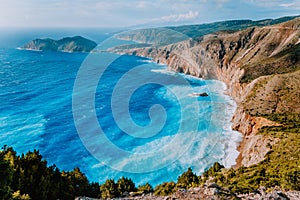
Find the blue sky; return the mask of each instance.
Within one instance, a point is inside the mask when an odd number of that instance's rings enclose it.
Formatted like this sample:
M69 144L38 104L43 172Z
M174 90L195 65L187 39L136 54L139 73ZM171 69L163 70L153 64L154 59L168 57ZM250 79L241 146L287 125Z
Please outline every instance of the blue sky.
M153 0L149 1L145 0L0 0L0 26L3 27L125 27L145 25L171 25L186 24L203 23L231 19L252 19L275 18L288 15L300 15L300 0L205 0Z

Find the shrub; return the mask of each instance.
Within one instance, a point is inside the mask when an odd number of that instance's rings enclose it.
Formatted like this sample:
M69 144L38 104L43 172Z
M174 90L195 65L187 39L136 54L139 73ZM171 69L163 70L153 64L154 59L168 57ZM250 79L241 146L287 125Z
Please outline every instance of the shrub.
M105 199L106 198L114 198L119 196L118 190L117 189L117 185L114 181L113 179L107 179L105 183L100 186L101 196L101 197Z
M143 185L139 185L137 190L138 190L139 193L144 194L148 194L153 192L153 187L148 183L147 183Z
M215 162L213 166L203 173L203 176L206 177L215 176L216 174L217 173L221 171L221 169L222 169L225 167L217 162Z
M5 158L5 156L4 152L1 151L0 154L0 191L0 197L2 197L4 199L9 199L11 196L11 191L12 193L11 186L11 185L13 177L13 171L9 163Z
M20 190L19 190L15 192L14 192L12 196L12 200L31 200L30 196L27 194L20 195L22 194L20 194Z
M158 196L166 196L171 194L175 192L176 184L173 182L167 182L163 183L155 187L154 194Z
M123 193L128 193L136 191L135 185L133 181L131 180L133 179L124 178L126 177L121 177L117 182L117 186L118 192L121 196L125 194Z
M177 183L177 187L182 188L189 189L187 188L196 187L198 185L199 181L197 175L193 173L191 168L188 168L188 170L182 174L182 175L178 177Z

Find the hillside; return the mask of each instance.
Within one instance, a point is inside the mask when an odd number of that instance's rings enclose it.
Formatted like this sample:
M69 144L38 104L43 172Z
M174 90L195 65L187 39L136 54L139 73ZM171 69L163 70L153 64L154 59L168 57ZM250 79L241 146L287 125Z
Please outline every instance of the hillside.
M94 49L97 45L97 43L87 39L80 36L77 36L73 37L69 37L63 38L59 40L55 40L47 38L45 39L36 39L26 44L21 48L31 50L52 51L73 52L89 52Z
M164 46L156 46L124 50L116 48L111 50L118 53L124 53L150 57L155 61L167 64L170 70L181 72L206 79L217 79L226 83L228 87L227 93L235 99L238 106L232 120L234 129L239 131L245 136L239 148L240 152L237 162L236 170L232 169L211 175L215 181L235 192L250 192L257 191L260 186L271 188L277 186L286 189L293 189L300 190L300 124L300 69L299 62L300 54L299 50L300 34L300 17L286 22L270 26L252 27L236 32L217 32L193 39L185 40L177 43Z
M132 30L122 33L116 35L116 37L120 39L131 40L142 43L152 44L161 46L174 43L190 38L195 39L201 37L205 35L214 33L220 31L229 32L233 32L256 26L259 27L265 26L272 25L288 21L296 18L296 16L291 17L284 17L276 19L268 19L256 21L248 20L234 20L217 22L205 24L193 25L187 25L170 27L156 28L142 29Z
M232 32L245 29L251 27L256 26L258 27L263 26L267 26L276 24L288 21L296 18L298 16L291 16L289 17L284 17L276 19L267 19L255 21L249 20L233 20L217 22L207 24L193 25L189 25L174 27L166 27L183 34L187 35L192 38L196 38L199 37L219 31L223 31Z

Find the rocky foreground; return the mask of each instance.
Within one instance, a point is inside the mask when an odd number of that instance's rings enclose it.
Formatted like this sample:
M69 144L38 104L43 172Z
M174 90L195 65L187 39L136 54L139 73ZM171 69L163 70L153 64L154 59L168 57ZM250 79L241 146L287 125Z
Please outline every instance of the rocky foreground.
M116 198L114 199L127 200L230 200L234 199L245 200L300 200L300 191L292 191L284 192L279 189L275 189L270 192L266 192L266 189L262 186L257 193L241 194L238 195L231 192L227 189L222 188L214 182L210 184L206 184L200 187L188 189L189 190L183 189L179 190L173 194L169 196L155 196L152 194L148 194L140 196L132 197L128 196L123 198ZM75 200L96 200L96 199L85 197L79 197Z

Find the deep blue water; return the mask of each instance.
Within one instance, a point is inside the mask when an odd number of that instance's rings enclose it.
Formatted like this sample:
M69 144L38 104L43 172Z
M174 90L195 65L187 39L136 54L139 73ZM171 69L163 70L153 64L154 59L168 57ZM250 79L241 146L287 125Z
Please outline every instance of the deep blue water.
M230 119L236 106L231 98L223 94L226 87L219 81L207 81L167 71L166 66L154 64L145 58L130 56L119 56L114 54L104 53L100 55L94 54L28 51L11 48L12 43L17 47L31 36L39 34L35 32L24 36L15 36L17 41L1 39L0 56L0 145L6 144L15 148L19 154L37 148L50 164L54 164L63 170L71 170L77 166L86 174L91 181L98 181L102 183L107 178L117 179L122 176L130 177L140 184L148 181L155 185L164 181L176 180L178 176L191 166L195 172L200 173L217 161L229 166L233 164L237 153L235 149L239 134L230 130ZM107 38L107 34L93 32L90 36L99 42ZM192 97L193 92L199 93L204 92L209 93L209 97ZM98 74L103 70L102 76Z

